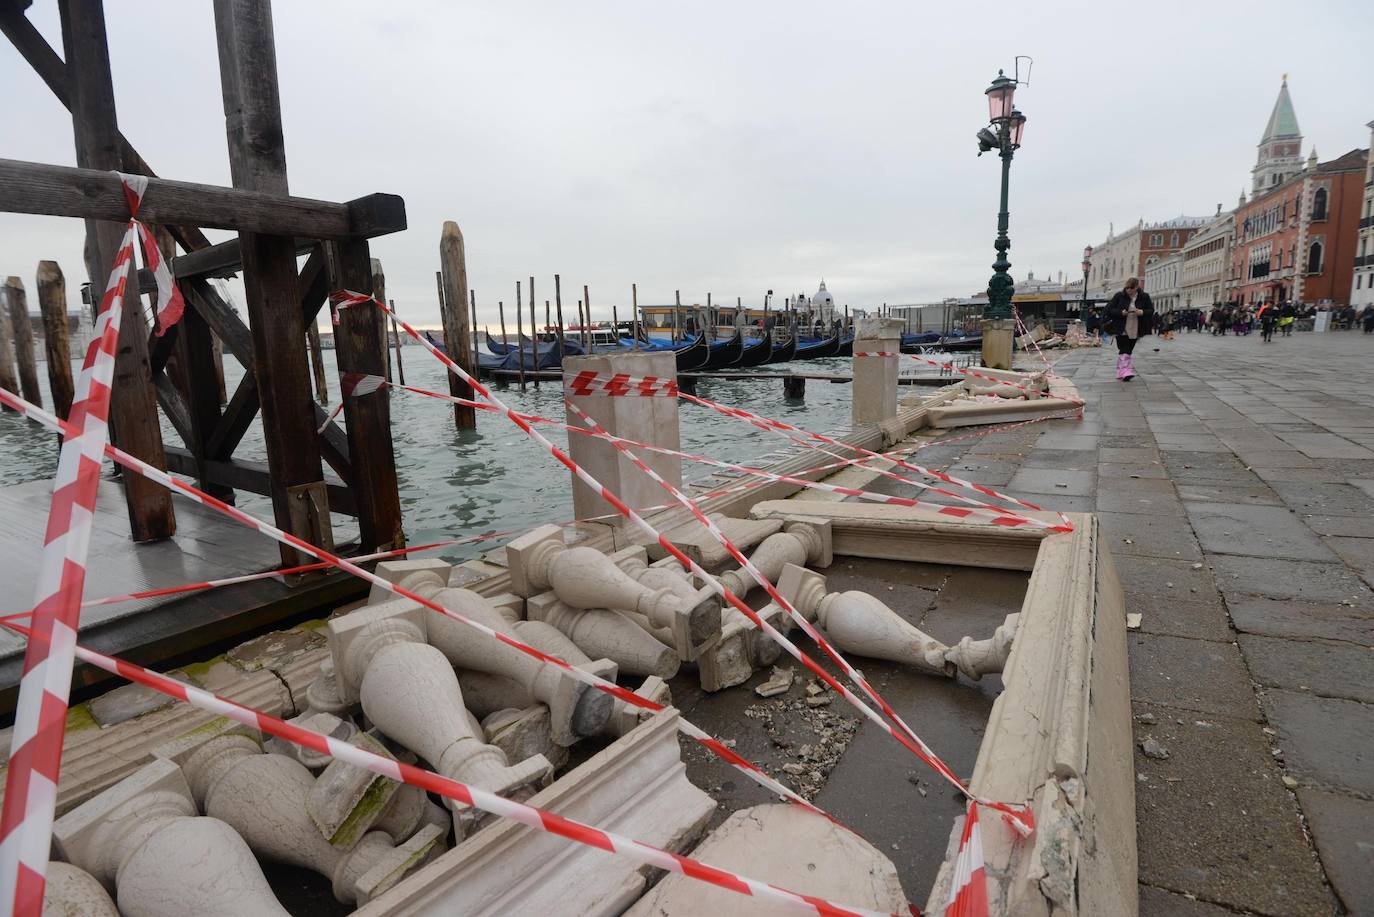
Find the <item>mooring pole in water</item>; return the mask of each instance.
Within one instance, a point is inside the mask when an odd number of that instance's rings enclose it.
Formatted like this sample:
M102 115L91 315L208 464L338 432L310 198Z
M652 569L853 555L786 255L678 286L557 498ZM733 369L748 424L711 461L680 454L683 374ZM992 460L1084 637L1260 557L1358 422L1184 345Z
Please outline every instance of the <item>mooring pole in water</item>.
M27 303L26 293L21 277L11 276L4 282L7 289L11 332L20 385L25 399L41 407L42 402L35 357L35 343Z
M563 316L561 306L561 278L559 274L555 274L555 298L556 320L556 330L560 363L560 370L566 354L565 347Z
M638 350L639 346L640 328L639 308L637 302L637 284L632 284L632 315L631 319L632 331L632 335L634 342L633 349Z
M480 366L479 360L480 346L479 339L476 333L477 329L477 309L475 299L475 290L470 290L470 321L472 329L472 350L473 366Z
M522 307L523 297L521 281L517 280L516 285L517 297L514 304L517 328L517 353L519 384L523 393L526 389L523 348L523 328Z
M618 311L617 307L612 305L613 333L616 345L618 344L620 339L620 332L618 318Z
M321 343L317 324L312 320L307 325L306 332L311 361L317 400L321 405L328 405L329 401L326 375L322 357Z
M56 414L67 420L74 394L74 387L71 364L65 283L61 269L56 261L39 261L37 272L37 293L42 314L48 377Z
M532 275L529 279L529 320L531 331L533 353L532 358L532 367L534 371L533 385L537 390L540 386L539 369L539 345L540 341L536 326L536 305L534 283Z
M675 289L675 303L673 315L673 326L672 338L675 344L678 342L680 333L679 313L681 306L680 291Z
M387 343L387 317L381 309L374 309L375 317L377 324L377 338L381 346L382 353L383 375L388 383L392 381L392 375L390 349ZM380 259L370 258L370 266L372 281L372 295L378 302L387 302L384 270Z
M585 304L584 341L586 352L590 354L593 352L594 338L591 328L592 321L591 316L591 306L588 286L585 284L583 288L584 294L583 300Z
M456 221L445 221L441 235L440 256L444 294L441 302L446 351L450 358L472 376L477 376L475 291L469 289L466 265L464 240ZM470 407L454 404L455 426L460 429L476 429L476 410ZM472 387L454 374L448 372L450 393L455 397L470 399L475 397ZM465 299L472 303L471 321L466 307Z
M391 320L391 326L392 336L396 359L396 366L399 383L405 385L405 381L402 358L401 343L399 336L398 327L394 316ZM390 300L390 306L393 312L395 311L395 305L394 300Z
M783 391L785 399L792 399L797 400L804 399L806 378L801 375L789 373L783 377Z

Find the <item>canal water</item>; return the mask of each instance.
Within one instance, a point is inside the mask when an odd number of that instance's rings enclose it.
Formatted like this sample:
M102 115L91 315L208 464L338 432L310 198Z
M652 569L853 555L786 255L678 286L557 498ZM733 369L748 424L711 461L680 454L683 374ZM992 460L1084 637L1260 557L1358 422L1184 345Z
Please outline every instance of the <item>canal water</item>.
M412 543L462 538L480 534L525 529L540 523L571 519L569 472L500 415L479 412L477 431L455 431L450 404L399 390L389 394L400 493L407 536ZM784 399L781 380L700 380L699 396L773 417L816 432L843 432L849 428L851 385L808 381L804 400ZM792 446L787 440L686 401L680 403L682 449L737 463L755 461ZM53 477L58 456L55 437L22 417L7 412L0 416L0 486ZM516 409L562 420L561 385L547 382L522 394L516 385L496 389L498 397ZM414 346L402 348L407 383L447 392L446 369L425 350ZM787 363L787 370L849 374L853 362L846 358ZM261 425L255 421L235 456L265 462ZM241 492L237 505L262 518L271 519L270 503L265 497ZM331 398L338 398L338 379L333 351L324 351ZM226 383L230 394L244 374L241 366L225 356ZM468 558L492 546L480 543L441 552L452 559ZM705 480L712 469L701 465L683 467L685 481ZM566 445L567 432L546 424L539 428L554 443ZM46 366L39 366L46 406L52 407L46 387ZM165 421L162 434L167 442L181 442ZM351 529L350 520L334 517L342 536ZM763 367L756 372L776 371L782 367Z

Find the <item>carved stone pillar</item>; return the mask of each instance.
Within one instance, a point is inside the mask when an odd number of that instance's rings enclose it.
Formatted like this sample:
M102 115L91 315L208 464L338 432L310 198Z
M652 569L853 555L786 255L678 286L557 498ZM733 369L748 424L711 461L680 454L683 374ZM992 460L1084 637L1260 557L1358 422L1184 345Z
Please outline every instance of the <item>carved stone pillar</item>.
M307 810L307 801L317 781L306 766L291 757L263 753L258 738L233 729L216 735L207 731L160 747L156 753L180 763L201 811L232 826L259 856L316 871L330 879L335 898L358 907L399 881L405 874L445 848L446 827L428 825L397 847L386 834L375 831L361 836L352 847L340 850L323 837Z
M43 914L47 917L120 917L119 912L109 895L99 881L83 870L71 864L59 861L50 861L46 869L43 903Z
M925 671L950 677L954 675L955 665L945 659L946 646L908 623L874 596L858 591L827 594L825 576L792 564L787 564L778 582L778 590L807 620L816 622L840 651L906 664Z
M992 637L977 641L969 636L963 637L957 645L946 650L944 658L958 667L959 671L972 680L979 680L983 674L1001 673L1009 656L1020 618L1020 614L1010 614L996 629Z
M359 609L328 622L328 634L340 692L346 698L358 697L368 718L381 732L423 758L439 773L501 795L524 798L552 778L552 767L540 757L509 766L502 752L473 734L453 667L440 650L424 642L426 624L438 617L434 612L405 599ZM465 833L466 821L482 815L449 800L445 803L456 812L455 823Z
M199 816L184 774L173 762L158 758L57 820L52 837L61 857L95 877L108 889L114 889L119 911L126 917L180 917L191 914L219 917L289 917L273 894L247 843L228 824L218 819Z
M544 526L516 539L506 546L513 593L529 598L550 589L566 604L581 609L609 608L630 610L645 615L654 626L667 628L673 634L673 647L685 662L695 658L699 647L706 645L719 634L721 605L716 597L703 594L697 604L690 606L669 589L651 589L635 581L618 568L605 554L588 547L566 547L562 540L562 531L554 526Z
M622 673L636 675L655 675L668 680L677 673L681 660L673 649L661 642L624 614L607 609L576 609L559 600L554 593L550 592L527 599L527 607L530 620L546 622L556 628L591 657L611 659Z

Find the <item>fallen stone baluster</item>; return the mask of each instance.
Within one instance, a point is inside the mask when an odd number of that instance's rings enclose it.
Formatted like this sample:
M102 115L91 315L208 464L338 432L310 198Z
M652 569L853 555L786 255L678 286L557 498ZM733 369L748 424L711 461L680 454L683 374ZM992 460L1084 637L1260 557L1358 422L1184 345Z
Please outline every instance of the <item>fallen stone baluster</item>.
M336 900L359 907L403 878L408 872L444 850L447 826L427 825L399 847L387 835L376 831L361 835L351 847L342 849L325 840L307 810L307 801L317 781L306 766L289 756L264 753L259 737L246 728L226 719L215 729L202 728L156 748L155 755L180 765L201 811L232 826L260 857L316 871L329 879Z
M292 756L318 774L306 803L306 809L321 835L333 846L348 850L369 831L379 831L388 835L394 844L404 843L427 825L440 825L446 834L451 821L445 810L431 801L426 793L417 787L397 782L334 758L291 745L293 749L305 752ZM353 724L328 714L318 713L292 721L305 728L338 738L381 755L395 757L375 736L359 731ZM274 751L281 740L269 740L268 747Z
M327 631L338 688L346 702L360 701L367 718L386 736L419 755L441 774L510 798L525 799L552 779L552 765L539 756L511 765L500 750L488 744L472 729L454 668L443 652L425 642L426 625L442 619L434 612L405 598L363 608L329 621ZM485 816L481 812L447 799L460 838Z
M963 637L956 646L948 648L944 654L945 659L955 665L968 679L977 680L984 674L1001 673L1009 656L1019 621L1019 614L1010 614L996 629L992 637L976 641L970 636Z
M876 597L860 591L827 593L825 576L793 564L787 564L777 584L780 593L809 621L815 622L841 652L898 662L932 673L953 677L956 670L954 664L945 660L946 646L908 623Z
M527 599L527 612L531 621L543 621L553 626L580 648L588 657L609 659L616 664L620 673L632 675L655 675L664 679L672 678L678 671L681 661L673 648L657 639L626 614L608 609L578 609L564 603L551 591Z
M249 846L232 827L218 819L199 815L185 776L175 762L158 758L55 821L53 838L59 856L95 877L108 890L113 889L119 912L126 917L180 917L191 914L213 917L289 917L269 886Z
M703 594L697 604L691 605L668 589L651 589L637 582L623 572L604 553L588 547L566 547L563 543L563 531L555 526L543 526L517 538L507 545L507 559L513 593L529 598L551 589L565 604L582 609L624 609L641 613L656 627L666 627L673 636L673 646L683 661L695 660L699 648L710 643L719 635L721 603L717 597Z
M767 537L753 552L749 560L769 582L776 584L787 564L825 568L833 562L833 545L830 520L787 521L783 530ZM742 567L721 573L718 577L721 585L742 598L760 585L755 578Z
M554 654L583 669L594 672L609 681L615 681L619 673L610 659L592 660L572 641L556 629L544 622L528 621L516 625L517 633L525 642L547 653ZM612 715L600 734L616 739L628 732L643 719L651 715L653 711L614 699ZM663 679L650 674L635 692L639 696L666 706L671 704L671 692Z
M422 609L428 615L427 640L456 667L473 672L483 672L511 679L522 687L531 700L549 707L553 740L561 746L568 747L583 737L597 734L610 714L612 698L587 684L575 680L559 667L542 661L481 633L459 621ZM447 587L442 577L430 570L402 576L400 583L404 588L503 634L518 639L511 623L481 596L469 590ZM500 703L498 707L529 706L516 700Z
M120 917L119 912L103 886L89 873L69 863L58 861L50 861L45 872L45 878L42 913L48 917Z

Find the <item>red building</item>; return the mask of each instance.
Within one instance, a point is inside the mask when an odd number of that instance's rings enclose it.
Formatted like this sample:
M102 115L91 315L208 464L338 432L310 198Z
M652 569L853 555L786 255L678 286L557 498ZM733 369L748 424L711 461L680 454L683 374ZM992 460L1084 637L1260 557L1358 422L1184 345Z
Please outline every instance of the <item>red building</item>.
M1318 163L1314 151L1303 165L1300 154L1302 140L1285 79L1261 140L1249 200L1243 195L1235 213L1235 236L1227 282L1227 298L1234 302L1292 301L1315 304L1343 304L1348 300L1352 278L1363 186L1366 150L1355 150L1327 163Z

